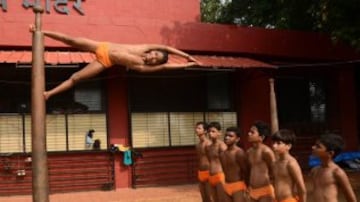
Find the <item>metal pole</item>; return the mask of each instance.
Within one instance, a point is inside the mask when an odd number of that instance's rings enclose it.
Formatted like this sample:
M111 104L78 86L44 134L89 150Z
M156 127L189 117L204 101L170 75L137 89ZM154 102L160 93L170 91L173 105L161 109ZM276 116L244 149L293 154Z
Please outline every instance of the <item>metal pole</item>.
M40 4L40 0L37 0L33 10L35 14L35 27L36 29L33 34L32 45L32 93L31 117L32 137L32 180L33 202L48 202L49 200L48 168L47 163L46 138L45 116L46 112L45 107L45 100L43 94L45 90L44 56L44 38L41 29L41 14L43 13L43 9Z
M278 131L279 129L278 119L277 110L276 96L274 86L274 79L272 78L269 79L270 89L270 109L271 127L271 132L272 134Z

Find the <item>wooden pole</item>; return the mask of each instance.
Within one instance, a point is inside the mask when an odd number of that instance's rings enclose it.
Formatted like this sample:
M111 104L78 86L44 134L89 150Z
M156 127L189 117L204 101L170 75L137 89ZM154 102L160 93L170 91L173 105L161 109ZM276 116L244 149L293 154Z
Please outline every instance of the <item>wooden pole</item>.
M278 117L277 113L277 109L276 96L274 86L274 79L272 78L269 79L270 89L270 109L271 127L271 134L273 134L279 130Z
M37 0L33 10L35 14L35 31L33 32L32 45L32 79L31 117L32 141L32 180L33 202L49 202L49 196L48 173L46 143L46 135L45 116L46 112L44 95L43 94L45 90L44 56L44 38L41 29L41 14L43 13L43 9L40 4L40 0Z

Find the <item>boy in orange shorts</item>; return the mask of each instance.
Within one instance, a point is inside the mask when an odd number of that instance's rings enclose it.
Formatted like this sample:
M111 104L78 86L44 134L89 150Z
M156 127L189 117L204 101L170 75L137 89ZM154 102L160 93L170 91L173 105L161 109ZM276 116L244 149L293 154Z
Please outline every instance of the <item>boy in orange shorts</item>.
M273 172L272 167L275 160L275 156L272 150L267 145L263 144L263 140L270 135L270 130L268 124L261 121L258 121L253 124L248 133L248 141L253 145L247 150L247 155L250 167L249 192L250 197L252 202L273 202L275 198L274 193L274 189L271 183L271 179L273 176Z
M274 152L277 154L278 158L274 164L274 179L275 195L278 202L306 202L306 189L301 169L297 161L289 152L295 142L296 137L294 132L286 129L282 129L272 135L273 147Z
M199 143L196 145L196 149L198 158L198 173L199 187L202 199L203 202L211 202L211 197L209 181L209 161L207 158L205 151L205 147L211 144L210 140L206 137L207 124L204 122L197 122L195 126L195 132L199 139Z
M208 159L210 163L209 168L210 174L209 181L214 202L224 202L226 199L226 195L224 191L223 185L225 181L225 178L221 164L220 157L225 150L226 150L226 146L224 142L222 142L219 138L221 134L221 127L220 123L216 122L211 122L208 126L208 133L210 137L211 143L211 144L205 147L206 154Z
M240 130L235 127L230 127L226 129L224 141L227 146L227 150L223 154L221 158L221 162L225 175L225 180L224 189L227 194L229 199L226 201L239 202L246 202L246 194L247 188L246 184L248 176L248 164L246 154L243 149L242 149L236 145L240 140Z
M98 74L104 70L114 65L122 66L140 72L152 72L167 69L179 69L191 66L198 65L198 61L189 55L177 49L164 45L153 44L135 45L100 42L85 38L73 37L62 33L44 30L42 32L45 36L62 42L75 48L85 51L91 52L96 54L96 59L74 74L68 79L49 91L44 92L45 99L64 91L74 86L78 82L85 79L90 78ZM175 54L185 58L189 62L182 64L172 64L168 63L168 53ZM30 32L35 32L36 30L34 25L30 25Z

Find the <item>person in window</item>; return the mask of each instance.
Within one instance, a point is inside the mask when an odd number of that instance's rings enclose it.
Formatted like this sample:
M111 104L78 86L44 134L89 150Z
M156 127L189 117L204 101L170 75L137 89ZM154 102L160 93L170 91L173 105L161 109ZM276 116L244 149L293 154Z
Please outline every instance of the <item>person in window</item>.
M199 62L194 58L186 53L174 48L165 45L155 44L132 45L126 44L120 44L95 41L87 38L73 37L62 33L44 30L42 32L45 36L62 42L66 44L84 51L88 51L96 54L96 59L82 69L75 73L69 78L56 87L48 91L44 92L45 99L64 91L74 86L76 82L95 76L104 70L113 66L114 65L124 66L130 69L141 72L152 72L167 69L179 69L199 64ZM180 56L188 60L188 63L178 64L174 64L168 63L168 53L175 54ZM36 29L34 25L30 25L30 32L34 33Z
M90 129L87 133L85 141L85 148L87 149L91 149L94 143L93 138L93 134L95 131L94 129Z

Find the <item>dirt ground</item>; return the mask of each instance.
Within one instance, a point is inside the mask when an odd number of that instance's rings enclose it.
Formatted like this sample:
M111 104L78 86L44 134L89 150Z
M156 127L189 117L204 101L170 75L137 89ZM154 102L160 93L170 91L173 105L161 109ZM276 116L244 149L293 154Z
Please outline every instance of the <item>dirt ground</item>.
M161 187L141 188L133 189L129 188L119 189L115 191L94 191L86 192L66 193L50 194L50 202L118 202L201 202L200 194L199 194L197 184L192 184L190 185L185 185L173 186ZM360 171L355 173L349 173L349 178L352 184L357 195L358 200L360 200ZM0 202L32 202L32 195L28 195L26 196L22 196L0 197ZM340 197L340 202L345 202L342 195ZM308 202L314 202L309 198Z
M115 191L94 191L86 192L66 193L50 194L50 202L116 202L197 202L202 201L198 192L197 185L193 184L191 185L186 185L172 186L162 187L140 188L135 189L127 188L119 189ZM0 197L0 202L32 202L32 196L12 196L10 197Z

